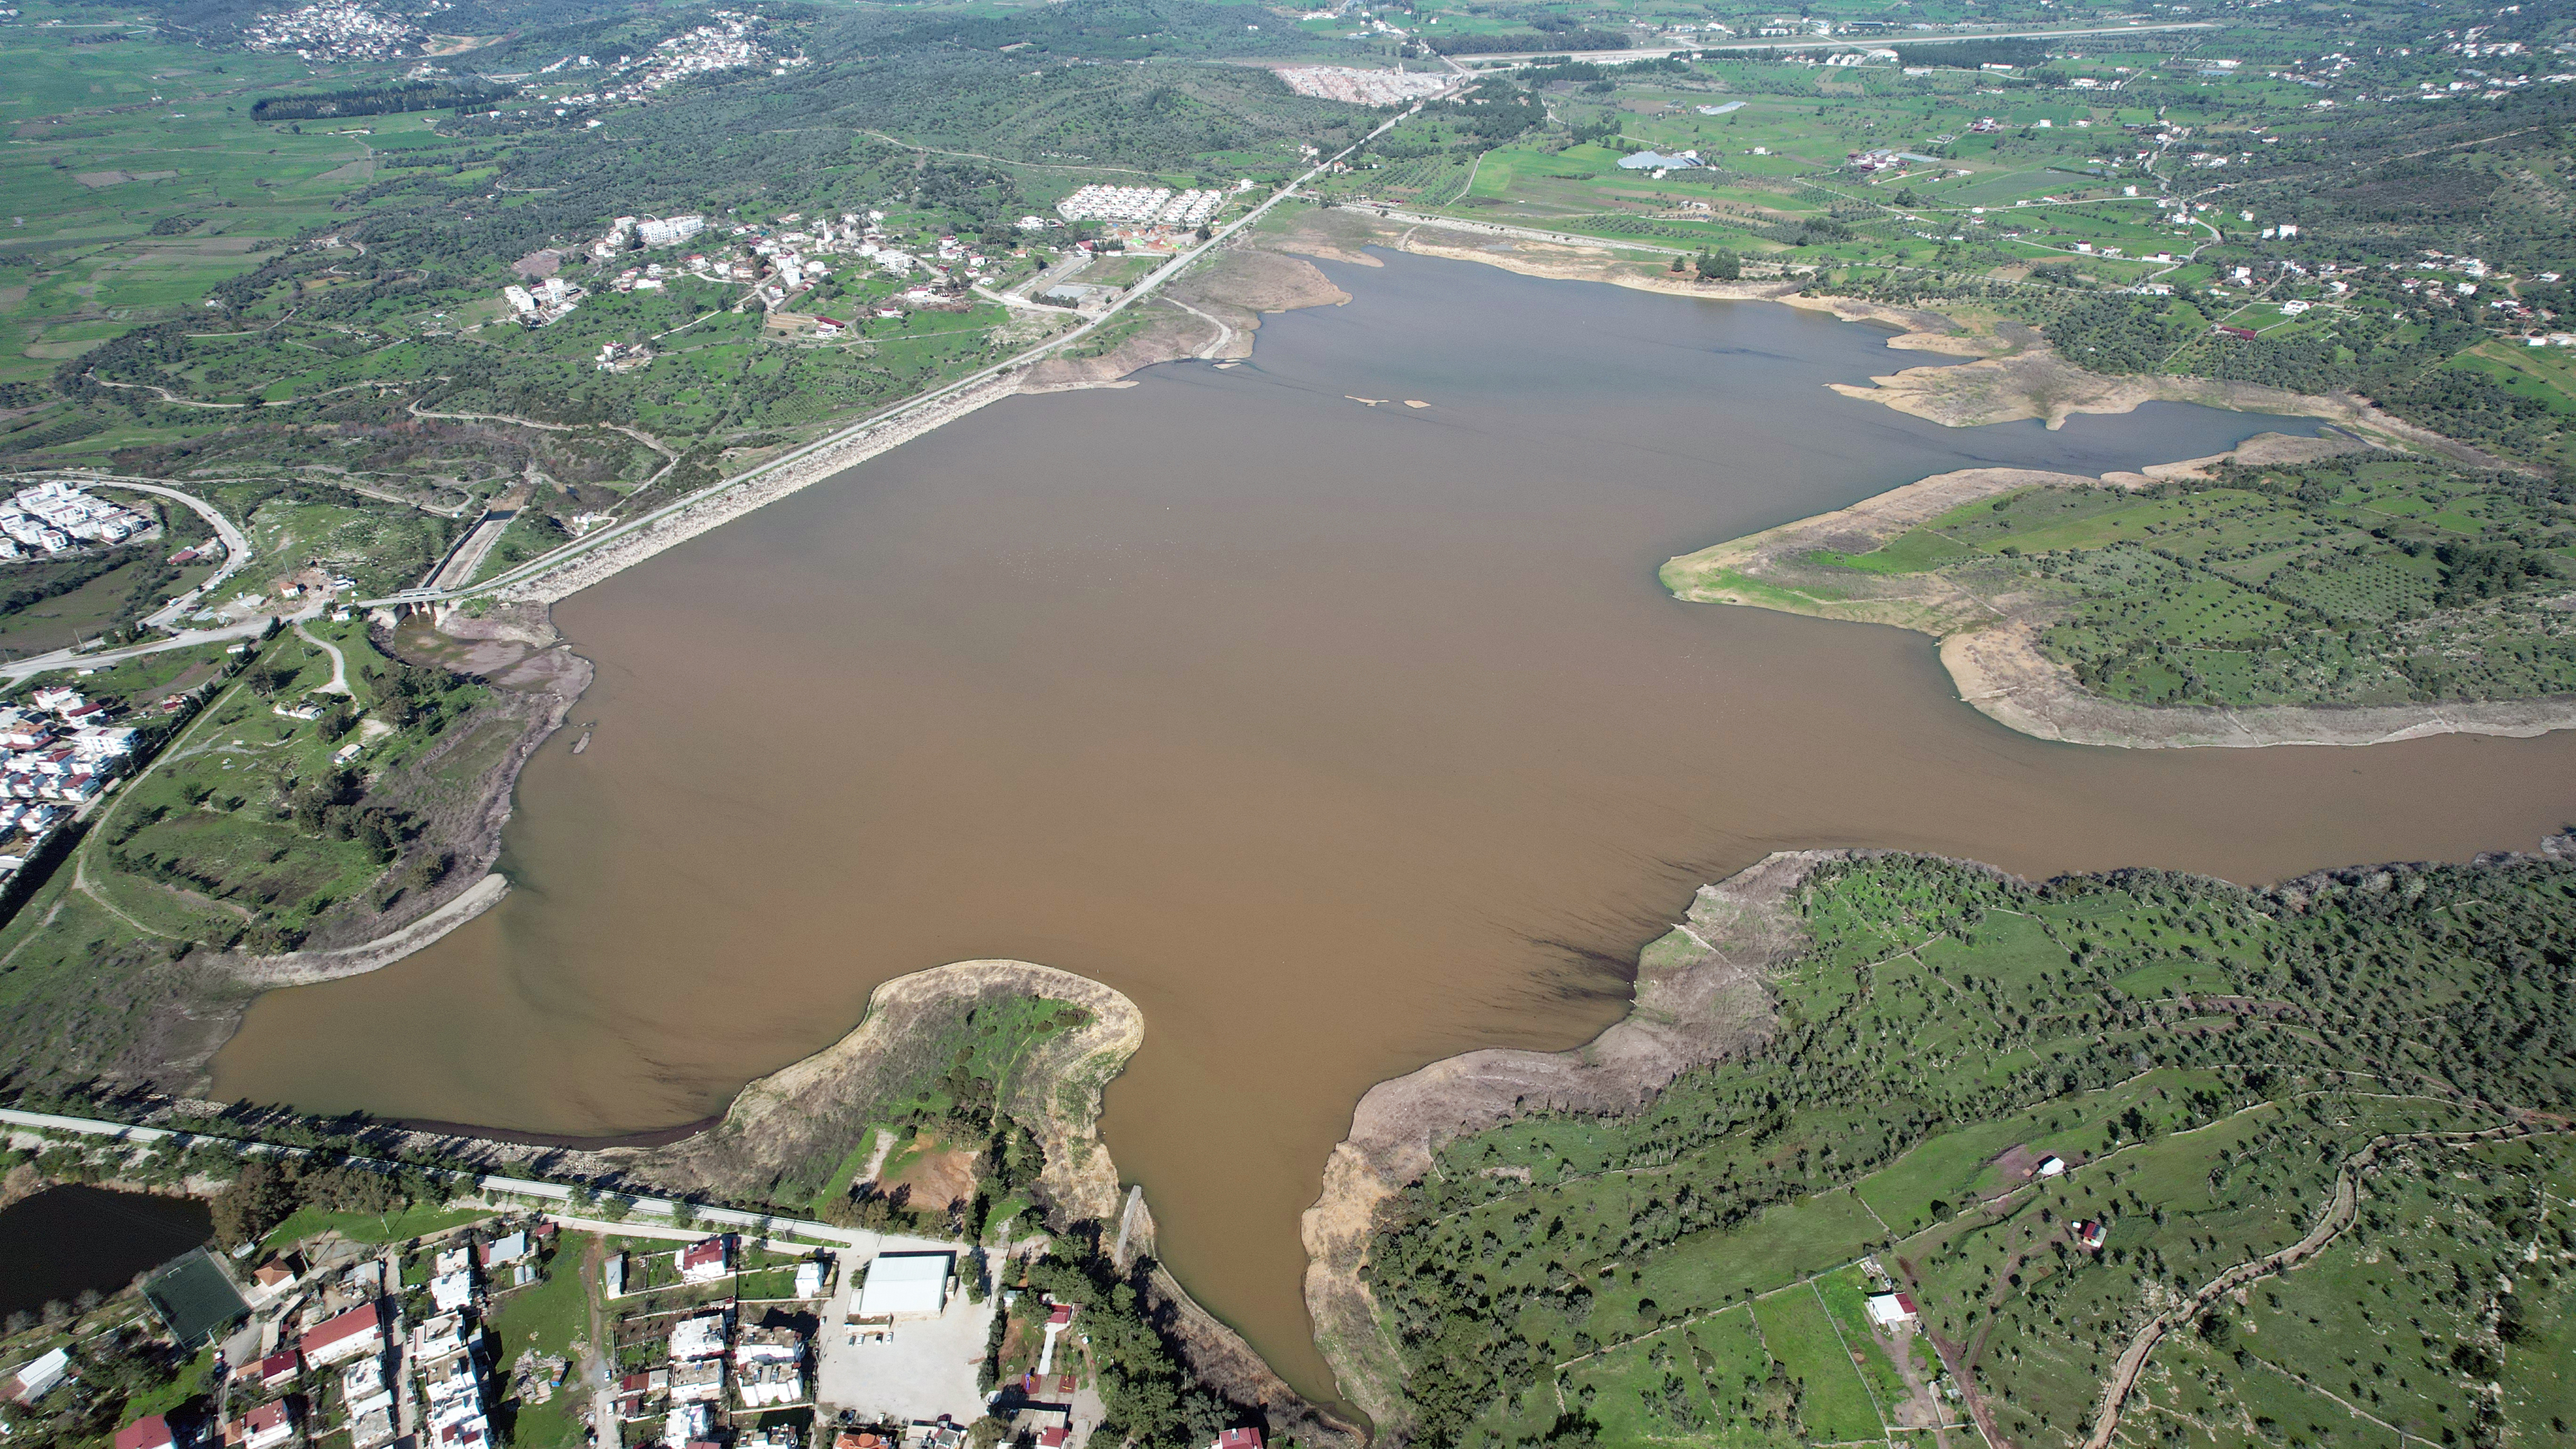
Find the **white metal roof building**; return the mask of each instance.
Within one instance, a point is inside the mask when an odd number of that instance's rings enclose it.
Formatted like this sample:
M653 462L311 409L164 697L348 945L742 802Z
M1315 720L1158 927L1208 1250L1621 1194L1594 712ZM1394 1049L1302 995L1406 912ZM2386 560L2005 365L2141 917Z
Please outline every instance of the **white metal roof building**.
M944 1310L946 1287L955 1255L945 1252L880 1253L870 1263L854 1315L862 1319L939 1314Z

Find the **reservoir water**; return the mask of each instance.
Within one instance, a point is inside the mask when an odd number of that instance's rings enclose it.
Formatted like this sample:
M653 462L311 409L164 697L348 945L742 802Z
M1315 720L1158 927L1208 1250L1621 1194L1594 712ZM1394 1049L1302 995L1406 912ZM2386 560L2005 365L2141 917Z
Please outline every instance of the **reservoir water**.
M0 1314L37 1310L50 1301L71 1304L84 1289L111 1295L138 1275L209 1240L212 1230L209 1208L195 1200L116 1191L83 1185L49 1187L0 1211Z
M1956 468L1997 463L2097 472L2214 453L2255 432L2306 425L2166 404L2067 423L1949 430L1825 388L1926 360L1885 349L1886 333L1771 304L1697 302L1406 257L1327 269L1354 303L1266 319L1250 364L1162 366L1128 389L1013 398L566 600L557 622L598 667L588 751L554 740L526 770L502 865L518 886L497 910L374 976L266 995L217 1063L216 1095L579 1135L657 1128L713 1114L739 1085L838 1038L883 978L960 958L1021 957L1102 978L1143 1005L1148 1042L1111 1091L1104 1129L1122 1171L1148 1189L1171 1266L1303 1388L1330 1391L1302 1312L1297 1222L1359 1095L1375 1081L1475 1046L1567 1047L1616 1017L1635 950L1673 921L1693 890L1779 847L1877 845L1975 857L2027 875L2143 864L2263 882L2340 864L2529 847L2568 817L2576 739L2437 738L2384 747L2130 752L2049 744L2008 732L1959 702L1921 635L1672 601L1654 579L1665 557Z

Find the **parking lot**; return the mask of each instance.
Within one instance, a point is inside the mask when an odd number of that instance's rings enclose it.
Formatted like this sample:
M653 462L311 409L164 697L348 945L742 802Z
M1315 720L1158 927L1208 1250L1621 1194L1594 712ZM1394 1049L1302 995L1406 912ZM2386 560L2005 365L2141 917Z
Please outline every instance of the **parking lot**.
M888 1338L852 1345L846 1324L856 1292L852 1284L864 1259L852 1263L828 1300L817 1348L817 1387L821 1405L855 1410L868 1419L927 1420L946 1414L965 1424L983 1414L983 1398L976 1384L996 1304L991 1298L971 1304L962 1290L953 1294L938 1318L898 1318Z

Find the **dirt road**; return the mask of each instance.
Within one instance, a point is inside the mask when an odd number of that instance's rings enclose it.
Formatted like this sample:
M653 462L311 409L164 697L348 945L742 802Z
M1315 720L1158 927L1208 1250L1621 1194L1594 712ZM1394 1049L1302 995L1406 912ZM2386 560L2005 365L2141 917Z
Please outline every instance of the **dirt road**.
M2328 1207L2308 1233L2287 1247L2228 1269L2184 1302L2157 1315L2139 1330L2117 1362L2085 1449L2110 1449L2126 1402L2157 1344L2170 1330L2193 1321L2211 1304L2246 1284L2292 1269L2339 1237L2357 1219L2361 1178L2387 1147L2415 1143L2463 1143L2570 1131L2576 1128L2518 1122L2472 1132L2434 1132L2385 1136L2374 1139L2341 1164Z

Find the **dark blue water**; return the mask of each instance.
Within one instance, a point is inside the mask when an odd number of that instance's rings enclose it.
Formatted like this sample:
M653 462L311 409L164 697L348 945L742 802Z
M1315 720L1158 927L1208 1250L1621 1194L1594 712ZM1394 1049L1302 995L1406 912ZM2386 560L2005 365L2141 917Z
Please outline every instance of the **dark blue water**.
M196 1201L70 1185L48 1189L0 1211L0 1314L37 1309L49 1301L72 1302L85 1288L108 1294L127 1286L135 1276L210 1239L212 1221L205 1205Z

